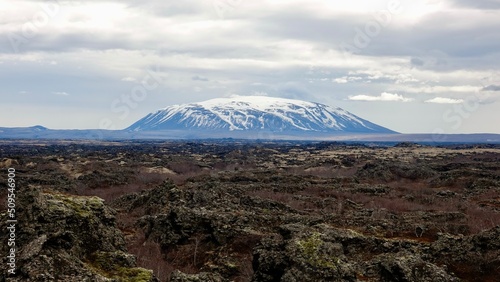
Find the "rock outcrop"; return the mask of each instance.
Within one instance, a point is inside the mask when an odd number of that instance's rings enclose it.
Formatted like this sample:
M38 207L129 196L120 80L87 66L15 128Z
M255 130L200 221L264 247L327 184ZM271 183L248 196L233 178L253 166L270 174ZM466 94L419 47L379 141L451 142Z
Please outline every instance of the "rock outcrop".
M491 276L500 266L500 226L471 236L456 236L441 232L435 241L420 237L424 230L417 226L415 234L408 237L389 238L383 235L366 233L361 229L357 230L332 225L331 216L316 217L296 211L278 202L245 196L239 198L238 189L223 188L221 183L211 182L209 177L205 183L182 189L170 182L166 182L154 189L122 197L112 204L135 214L139 208L146 214L137 219L137 226L142 229L148 240L158 242L167 253L181 248L194 250L196 265L201 271L197 274L188 274L176 271L171 274L170 281L233 281L243 270L242 262L237 260L247 252L252 252L252 282L291 281L407 281L411 282L432 281L459 281L468 275L476 275L475 281L494 281ZM345 207L344 216L352 217L362 209L357 207ZM444 218L448 218L449 214L443 214Z
M17 208L16 244L17 256L15 275L8 275L8 281L157 281L150 270L135 267L135 257L126 252L124 239L120 230L116 228L114 211L105 205L102 199L95 197L85 197L49 192L44 193L34 186L18 191ZM8 237L6 228L7 214L1 214L0 235L3 239ZM2 253L7 253L7 244L1 244ZM6 273L2 273L2 282L6 279Z

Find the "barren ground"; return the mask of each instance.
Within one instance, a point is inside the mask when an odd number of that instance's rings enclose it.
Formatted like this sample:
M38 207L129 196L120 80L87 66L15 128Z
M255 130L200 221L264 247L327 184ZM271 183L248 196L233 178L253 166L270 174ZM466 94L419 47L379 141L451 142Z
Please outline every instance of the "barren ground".
M211 273L226 281L283 281L289 275L312 281L334 281L335 276L362 281L428 281L405 279L399 280L394 273L386 274L382 269L408 252L427 264L452 277L466 281L497 281L500 270L499 250L472 250L459 254L443 251L443 240L473 241L500 224L500 147L492 145L462 145L435 147L405 143L390 147L323 142L262 142L256 143L232 141L178 142L66 142L0 141L0 168L14 167L17 172L18 187L32 185L44 190L79 195L94 195L104 199L105 203L117 211L117 224L125 237L129 253L136 255L139 266L153 270L160 281L171 281L175 269L187 274ZM5 203L6 173L0 175L1 201ZM267 255L277 263L273 264L264 259ZM370 265L378 265L373 272ZM445 281L459 281L444 277ZM0 205L2 213L6 205Z

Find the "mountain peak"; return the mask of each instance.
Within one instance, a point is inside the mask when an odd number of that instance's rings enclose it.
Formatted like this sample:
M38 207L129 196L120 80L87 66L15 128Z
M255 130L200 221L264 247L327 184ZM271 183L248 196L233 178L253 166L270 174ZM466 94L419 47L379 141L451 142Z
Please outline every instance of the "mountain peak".
M318 103L291 99L262 96L234 96L227 98L217 98L201 102L171 106L157 111L146 116L126 129L134 131L169 130L211 131L268 131L286 134L291 133L295 134L300 133L394 133L395 132L365 120L340 108L336 108Z
M49 129L45 127L40 125L36 125L31 127L30 128L37 131L45 131Z
M225 98L217 98L197 103L194 103L206 107L211 107L231 104L236 106L237 105L246 106L261 110L266 110L274 108L283 106L289 104L301 105L307 107L313 107L319 103L308 102L300 100L273 97L265 96L246 96L232 95L231 97Z

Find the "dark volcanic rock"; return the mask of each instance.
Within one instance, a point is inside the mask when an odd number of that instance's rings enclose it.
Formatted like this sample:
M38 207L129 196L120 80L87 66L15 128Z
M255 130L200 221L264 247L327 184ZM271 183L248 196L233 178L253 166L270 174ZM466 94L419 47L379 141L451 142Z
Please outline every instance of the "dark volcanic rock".
M307 230L304 226L294 225L290 226L284 226L282 231L287 235L280 237L268 238L262 241L260 246L256 248L254 255L254 268L256 271L252 281L356 281L356 276L353 266L347 259L344 253L342 244L320 232Z
M357 172L357 176L364 179L377 179L385 181L397 180L398 179L423 180L431 178L436 175L436 172L429 168L420 164L401 163L395 162L386 162L383 161L375 163L367 163Z
M460 281L459 279L449 274L442 268L434 264L425 261L417 255L407 252L403 252L392 255L393 254L385 255L381 255L377 260L380 273L380 281L394 282L398 281L419 282L437 282Z
M423 233L436 229L437 225L464 220L465 214L458 212L422 212L401 216L398 227L409 231L408 237L387 238L377 232L371 235L361 233L352 229L335 227L328 223L330 216L323 218L301 213L279 202L247 196L240 196L240 190L226 187L221 183L209 178L202 184L192 183L182 189L167 181L154 189L123 197L112 203L132 212L142 208L145 213L136 223L144 232L148 240L158 242L163 249L172 251L196 241L203 248L209 245L211 256L206 257L199 274L187 274L177 271L172 274L172 281L233 281L233 273L240 271L239 266L232 265L231 256L243 252L234 241L250 241L243 247L252 251L252 281L458 281L457 273L463 277L470 273L479 273L497 268L500 245L498 228L472 236L454 236L443 234L434 242L419 240ZM347 199L343 217L369 212L360 205L350 207ZM390 229L395 229L394 216L378 220L380 225ZM389 188L382 186L374 186L366 191L376 190L375 194L384 195ZM475 265L468 270L463 270L463 265ZM366 222L366 218L360 217L361 222Z
M17 243L17 274L11 281L155 281L150 271L135 266L151 269L162 282L173 281L255 281L464 281L497 282L500 268L500 172L498 147L486 150L430 147L402 143L395 148L311 142L306 143L244 142L219 140L202 142L110 143L106 145L36 146L0 146L0 154L11 157L2 160L1 167L15 166L19 176ZM5 206L0 205L0 236L7 236ZM72 192L81 195L98 195L111 204L107 207L100 198L68 195ZM0 173L0 187L7 187L7 176ZM0 200L5 203L7 189L0 189ZM28 184L36 185L42 189L24 189ZM0 250L7 253L7 244L2 244Z
M428 257L424 259L425 255L423 251L426 247L422 244L410 241L382 239L363 235L354 231L334 228L327 225L317 225L312 228L295 224L281 226L281 235L264 238L255 250L253 262L255 273L252 281L357 281L361 279L371 281L460 281L452 274L448 273L446 269L433 263Z
M450 269L471 281L498 281L498 271L500 268L500 226L491 229L472 236L455 236L448 234L441 234L438 240L432 244L429 250L429 255L434 258L439 263L448 265Z
M197 274L186 274L181 272L177 270L173 272L170 278L170 282L223 282L228 281L216 273L210 273L204 272Z
M135 267L135 257L126 253L124 241L122 234L115 226L115 220L114 211L104 205L103 200L97 197L83 197L67 195L56 193L43 193L39 189L31 187L18 193L18 221L16 243L18 258L16 265L16 274L10 277L8 281L125 281L156 281L151 271ZM6 214L2 214L1 233L2 238L7 238ZM6 253L6 244L2 244L2 253Z

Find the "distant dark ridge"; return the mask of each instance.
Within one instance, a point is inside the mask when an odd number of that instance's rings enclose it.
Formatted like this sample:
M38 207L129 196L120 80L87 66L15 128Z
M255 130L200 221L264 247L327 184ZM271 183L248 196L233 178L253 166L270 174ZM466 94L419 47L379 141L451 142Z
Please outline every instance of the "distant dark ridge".
M233 140L266 140L285 141L289 140L304 141L333 141L367 143L373 142L382 143L387 143L388 146L392 146L402 143L398 146L405 146L408 142L412 143L432 145L469 144L500 144L500 134L442 134L437 136L432 134L367 134L339 133L335 134L329 133L306 134L302 133L288 134L264 131L256 132L198 131L171 130L153 131L141 131L137 132L124 130L58 130L48 129L42 126L35 126L31 127L22 127L12 128L0 127L0 139L15 139L38 140L46 139L55 140L99 140L103 141L110 140L118 141L123 140L212 140L220 139Z

